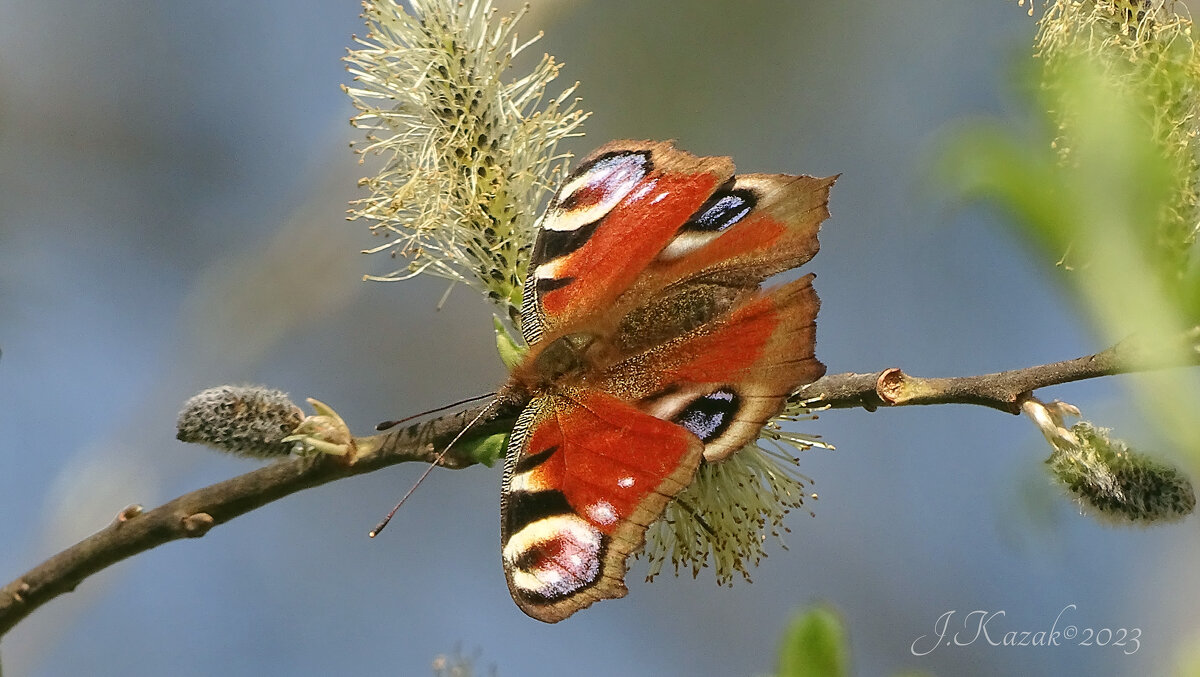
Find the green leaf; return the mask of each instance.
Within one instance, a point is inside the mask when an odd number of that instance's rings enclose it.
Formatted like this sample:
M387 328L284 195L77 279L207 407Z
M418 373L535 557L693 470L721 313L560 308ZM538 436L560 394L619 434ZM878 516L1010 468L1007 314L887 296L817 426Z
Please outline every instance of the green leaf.
M471 453L476 461L488 467L493 467L497 460L505 455L508 443L509 433L498 433L482 438L478 438L467 443L473 447Z
M785 632L780 651L778 677L839 677L849 674L849 660L845 630L840 616L828 606L817 606L794 617Z
M498 317L493 316L493 324L496 335L497 349L503 363L510 371L523 361L527 349L518 344L511 336L502 322Z

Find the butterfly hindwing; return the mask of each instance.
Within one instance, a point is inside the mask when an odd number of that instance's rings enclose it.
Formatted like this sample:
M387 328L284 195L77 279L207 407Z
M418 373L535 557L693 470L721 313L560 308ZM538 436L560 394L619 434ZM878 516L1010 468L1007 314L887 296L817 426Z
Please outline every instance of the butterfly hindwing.
M605 373L609 389L637 384L642 409L653 416L680 424L702 440L705 461L720 461L757 438L763 425L782 411L787 399L798 385L814 381L825 373L825 366L815 358L815 318L820 305L809 275L771 290L747 295L721 318L616 365Z
M505 471L505 491L502 504L502 552L505 571L514 600L529 616L553 623L596 601L625 596L626 558L643 543L646 528L660 515L669 499L689 484L701 458L702 443L680 426L655 418L604 392L594 390L536 397L524 410L511 437Z

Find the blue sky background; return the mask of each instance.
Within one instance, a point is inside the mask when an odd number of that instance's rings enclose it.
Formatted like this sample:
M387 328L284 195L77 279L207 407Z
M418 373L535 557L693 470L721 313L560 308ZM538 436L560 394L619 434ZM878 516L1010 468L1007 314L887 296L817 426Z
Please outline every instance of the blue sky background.
M355 164L341 55L362 26L357 2L192 2L131 0L73 5L0 0L0 460L0 578L7 580L104 524L130 502L150 506L255 466L174 441L175 413L191 393L222 383L263 383L335 405L355 430L492 389L504 379L491 339L490 307L466 289L455 290L438 313L442 282L361 283L362 273L388 273L393 263L357 253L376 242L343 215L363 168ZM719 589L709 576L643 582L635 565L627 599L600 604L554 627L529 620L509 600L498 555L498 468L435 472L380 540L364 536L423 468L395 467L291 496L191 541L172 543L113 567L36 613L0 643L6 675L428 675L433 657L460 648L500 675L611 674L756 675L772 670L779 633L795 609L825 600L846 617L856 670L866 676L917 667L940 675L1165 674L1195 639L1197 521L1144 530L1106 528L1082 516L1050 486L1039 467L1048 450L1032 423L982 408L943 406L878 412L838 411L802 426L839 447L805 453L801 470L816 480L815 516L792 514L787 551L773 545L751 584ZM879 3L564 0L537 3L520 33L548 33L534 51L556 54L593 116L572 149L581 154L611 138L672 138L692 153L732 155L741 170L842 175L813 269L822 301L817 352L832 373L899 367L918 375L968 375L1071 358L1101 349L1057 282L1062 273L1033 258L993 211L949 205L926 173L946 128L971 116L1025 114L1010 79L1036 27L1015 2L990 1ZM1141 628L1141 648L1131 657L1112 647L946 647L917 658L909 648L945 611L1004 611L993 629L1042 631L1071 603L1067 618L1080 628ZM1104 379L1048 391L1151 449L1159 438L1133 407L1122 379Z

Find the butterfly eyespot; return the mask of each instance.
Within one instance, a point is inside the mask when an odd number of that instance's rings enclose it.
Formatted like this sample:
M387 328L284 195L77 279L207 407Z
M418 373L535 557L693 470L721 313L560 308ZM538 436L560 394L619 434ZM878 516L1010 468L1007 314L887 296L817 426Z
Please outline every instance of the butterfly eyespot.
M542 604L569 597L594 584L600 579L600 565L606 546L606 540L602 533L579 516L572 514L560 514L531 522L512 534L504 548L503 556L510 569L512 585L515 593L528 600Z
M559 218L547 223L545 227L557 230L573 230L596 221L605 215L636 187L643 177L650 172L652 166L648 155L642 151L602 155L590 163L577 169L573 176L560 190L553 207Z
M754 207L756 199L753 193L747 190L740 189L714 195L681 229L698 230L709 232L717 232L722 231L735 224L747 215Z
M723 188L712 195L679 229L675 237L658 255L659 261L673 261L699 249L739 222L756 207L758 199L753 191L742 188ZM726 185L731 186L735 181L731 179Z
M707 443L721 436L733 421L734 416L741 405L739 396L731 388L723 387L697 398L684 407L672 420L694 434L703 442Z

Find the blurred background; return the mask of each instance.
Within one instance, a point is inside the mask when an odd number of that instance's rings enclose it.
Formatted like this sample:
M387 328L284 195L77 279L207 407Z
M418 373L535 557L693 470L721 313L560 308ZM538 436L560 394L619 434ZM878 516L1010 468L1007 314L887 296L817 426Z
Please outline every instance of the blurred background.
M343 216L363 169L346 147L355 138L341 57L362 25L355 2L194 2L131 0L70 5L0 0L0 512L0 578L6 581L105 524L130 502L150 506L256 466L173 440L179 404L202 388L227 383L262 383L333 404L355 430L493 389L504 377L491 337L490 306L467 288L455 289L438 312L443 282L363 283L361 275L393 271L394 262L358 253L378 242ZM719 589L710 576L641 582L645 565L633 567L627 599L602 603L554 627L528 620L509 599L498 555L499 468L435 472L379 540L365 534L424 469L413 463L307 491L246 515L196 541L171 543L106 570L34 614L0 643L6 675L423 675L438 655L462 650L482 674L756 675L773 670L779 636L794 610L824 600L844 614L856 671L867 676L917 668L941 675L1168 674L1200 635L1197 519L1150 529L1107 528L1084 516L1050 484L1040 465L1050 449L1028 421L978 407L941 406L875 412L837 410L801 427L838 446L804 453L801 470L816 480L814 512L790 515L786 550L774 545L750 583ZM1036 262L994 212L948 205L927 172L946 126L979 115L1025 115L1012 75L1027 56L1036 24L1015 2L872 3L560 0L535 4L519 33L547 35L527 56L555 53L593 116L569 149L581 154L611 138L672 138L694 154L732 155L740 170L842 175L813 269L822 301L817 352L832 373L899 366L917 375L969 375L1071 358L1102 349L1058 283L1061 272ZM946 647L915 657L910 648L946 611L1004 611L991 630L1045 631L1068 605L1064 620L1081 628L1141 628L1141 647L1131 656L1114 647ZM1110 378L1047 390L1150 451L1161 439L1130 401L1124 379Z

